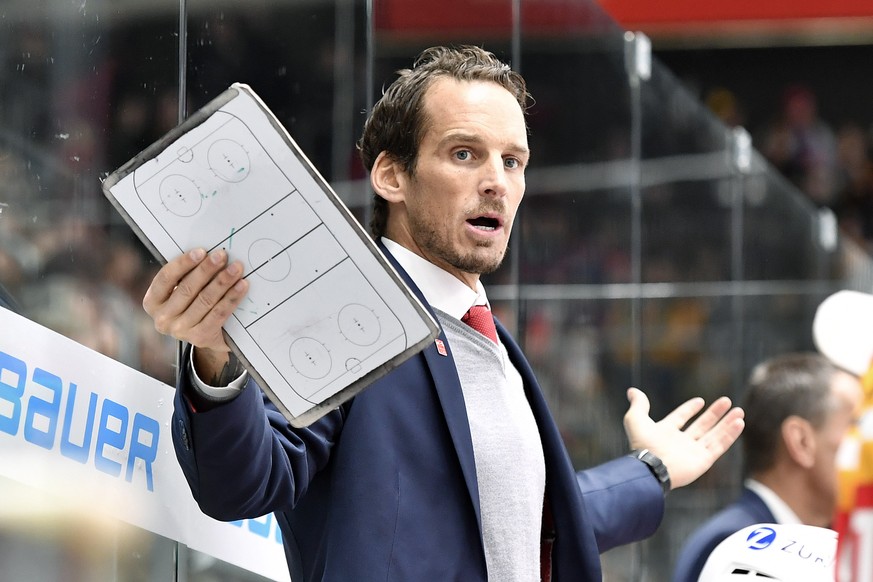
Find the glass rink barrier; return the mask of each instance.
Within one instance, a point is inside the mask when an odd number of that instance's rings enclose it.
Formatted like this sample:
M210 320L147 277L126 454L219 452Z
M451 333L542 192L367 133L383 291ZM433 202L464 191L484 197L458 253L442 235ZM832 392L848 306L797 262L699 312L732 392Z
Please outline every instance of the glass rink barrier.
M538 377L575 466L583 468L627 452L622 423L628 385L645 389L657 419L692 395L737 397L753 364L782 351L814 349L811 326L817 305L840 288L873 292L873 267L867 250L843 229L833 211L815 202L759 152L749 130L717 116L654 56L649 38L623 29L592 0L443 0L438 10L423 11L414 0L327 0L308 2L200 0L84 0L79 2L6 0L0 5L0 500L0 580L234 581L289 580L281 536L273 515L227 524L202 515L176 461L171 434L180 345L158 332L142 307L143 296L160 265L102 193L100 181L235 82L251 85L362 225L370 223L372 190L355 147L367 112L387 84L425 47L436 44L475 44L489 49L522 73L535 100L527 116L531 157L525 194L503 266L484 280L493 309L520 344ZM740 489L739 458L733 449L698 482L667 498L666 517L655 535L644 542L611 550L601 557L606 581L667 581L679 547L694 527Z

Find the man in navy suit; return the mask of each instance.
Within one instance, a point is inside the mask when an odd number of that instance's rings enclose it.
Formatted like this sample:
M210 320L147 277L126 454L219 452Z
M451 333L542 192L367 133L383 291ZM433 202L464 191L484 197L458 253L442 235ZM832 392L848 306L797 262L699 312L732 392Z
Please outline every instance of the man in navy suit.
M576 473L531 369L514 340L484 308L489 304L479 276L496 270L504 256L515 214L524 192L524 174L529 156L525 112L528 96L523 79L493 55L477 47L427 49L385 92L367 121L359 146L376 195L371 231L386 256L441 325L440 348L431 345L304 430L291 428L237 361L222 336L222 326L249 288L238 262L228 262L226 252L195 249L167 263L156 276L142 303L159 330L189 344L174 410L173 433L177 455L194 496L205 514L230 521L274 512L280 525L292 579L299 581L473 581L601 580L599 552L649 536L661 522L666 491L697 479L733 443L743 428L742 413L723 397L689 423L704 406L700 398L689 400L657 424L648 416L648 399L641 391L630 389L625 425L634 454Z
M673 582L697 582L708 557L720 542L743 527L763 523L800 524L829 527L835 515L837 496L837 450L844 435L856 418L862 398L862 388L858 377L837 367L822 355L811 353L798 353L779 356L761 363L752 371L743 404L746 415L746 427L743 434L744 472L747 477L740 497L701 525L685 543L679 555L673 578Z

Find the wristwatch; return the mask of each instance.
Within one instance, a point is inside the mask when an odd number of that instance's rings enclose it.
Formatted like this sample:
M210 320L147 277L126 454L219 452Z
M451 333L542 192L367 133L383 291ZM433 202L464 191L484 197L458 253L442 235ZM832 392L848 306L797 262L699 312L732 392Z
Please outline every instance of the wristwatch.
M647 449L635 449L630 455L646 464L658 481L665 496L669 493L672 487L670 477L667 468L661 460Z

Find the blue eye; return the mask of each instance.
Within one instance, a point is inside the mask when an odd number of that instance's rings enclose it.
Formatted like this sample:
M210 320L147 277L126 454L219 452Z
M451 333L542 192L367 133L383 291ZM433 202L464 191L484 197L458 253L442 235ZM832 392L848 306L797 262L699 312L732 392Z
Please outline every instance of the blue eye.
M471 154L468 150L459 150L459 151L455 153L456 158L462 161L468 160Z
M505 166L512 169L516 168L520 166L520 163L518 159L514 158L508 158L504 160Z

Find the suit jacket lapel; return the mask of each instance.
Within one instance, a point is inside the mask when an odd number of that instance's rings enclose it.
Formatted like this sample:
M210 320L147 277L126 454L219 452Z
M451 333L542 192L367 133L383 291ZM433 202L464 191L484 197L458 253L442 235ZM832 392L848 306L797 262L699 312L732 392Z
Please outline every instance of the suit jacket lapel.
M559 572L572 572L574 577L585 571L592 579L601 579L599 556L590 549L597 548L597 543L592 530L577 520L586 519L584 506L576 480L574 468L564 446L562 438L531 367L518 345L499 321L495 319L498 335L505 346L509 357L523 379L525 393L540 433L546 469L546 496L550 505L554 528L558 533L552 555L553 579L559 577Z
M554 576L563 571L577 574L581 571L589 573L592 579L600 579L600 567L598 554L589 549L597 547L593 531L576 522L584 510L574 471L558 430L531 368L518 345L499 321L495 319L498 335L506 347L510 359L522 376L525 391L541 436L546 465L546 490L551 506L556 529L561 532L560 542L556 544L553 557ZM427 363L459 461L481 533L481 513L472 442L464 398L451 351L445 357L439 353L435 345L430 345L421 352ZM436 319L435 315L419 289L383 245L377 244L402 279ZM448 346L443 330L438 338Z
M428 363L451 437L455 447L477 520L481 527L481 516L474 456L469 424L462 390L455 365L450 352L448 356L439 355L434 345L422 351ZM441 331L440 339L448 345L445 336Z
M499 321L495 320L499 336L507 350L508 356L523 379L525 393L539 430L544 452L547 469L547 481L548 479L548 471L553 471L559 468L563 469L572 466L565 455L561 437L548 409L548 406L542 393L537 384L534 373L518 345Z
M428 365L434 384L457 455L481 532L481 515L474 456L466 407L455 364L450 349L446 356L440 355L434 343L424 349L422 353ZM421 292L405 271L383 245L379 241L378 246L403 280L436 320L436 316ZM445 345L449 345L444 333L441 329L438 339Z

